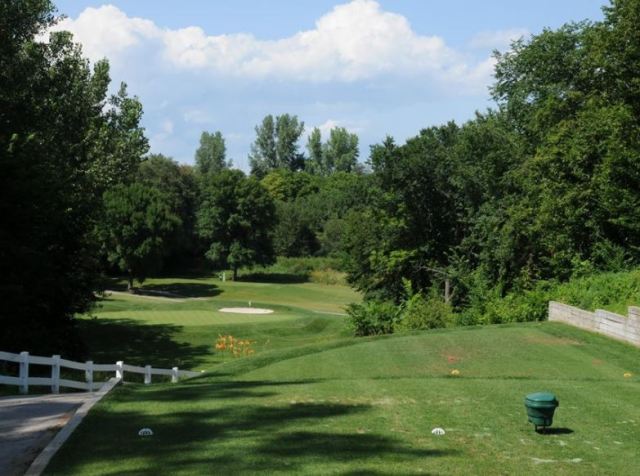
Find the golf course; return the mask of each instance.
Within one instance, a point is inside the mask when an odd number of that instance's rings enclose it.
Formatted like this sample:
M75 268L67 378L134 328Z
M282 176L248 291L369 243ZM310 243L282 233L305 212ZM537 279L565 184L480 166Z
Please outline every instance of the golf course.
M45 474L212 474L235 473L370 474L634 474L637 468L640 414L637 403L640 386L640 349L557 323L542 322L416 331L356 339L346 325L344 306L361 298L347 286L312 283L263 283L197 278L166 278L148 280L138 294L108 293L92 316L81 319L81 329L95 362L123 361L136 365L172 366L205 371L202 376L176 383L141 384L129 377L95 407L48 466ZM525 415L524 396L535 391L552 391L561 403L547 433L536 433ZM249 307L274 310L272 314L239 314L218 312L223 307ZM246 350L235 354L229 348L229 335ZM139 429L152 428L153 436L138 437ZM438 427L445 431L444 436L431 434Z

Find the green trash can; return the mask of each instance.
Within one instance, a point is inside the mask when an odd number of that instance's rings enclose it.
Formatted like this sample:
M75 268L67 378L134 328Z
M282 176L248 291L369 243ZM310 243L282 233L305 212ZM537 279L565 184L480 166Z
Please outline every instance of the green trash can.
M559 403L556 397L553 393L545 392L538 392L527 395L525 398L525 405L527 412L528 420L534 424L536 432L539 427L545 428L552 425L554 412L559 405Z

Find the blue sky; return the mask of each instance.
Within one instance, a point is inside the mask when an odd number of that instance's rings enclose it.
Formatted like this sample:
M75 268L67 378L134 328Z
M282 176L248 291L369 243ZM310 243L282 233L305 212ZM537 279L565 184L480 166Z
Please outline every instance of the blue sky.
M65 0L57 2L59 12L68 16L58 27L71 30L91 60L107 57L111 62L114 85L127 81L130 93L139 96L145 109L144 122L153 152L166 154L183 163L192 163L200 132L220 130L226 138L228 154L236 167L247 170L247 155L254 136L254 128L266 114L292 113L304 121L308 132L317 125L327 135L331 127L342 126L359 135L361 160L366 160L370 144L379 143L387 134L402 142L423 128L450 120L463 121L491 105L487 88L491 83L492 49L506 50L511 39L575 20L600 20L603 0L521 0L447 1L415 0L291 1L277 0L193 1L99 1Z

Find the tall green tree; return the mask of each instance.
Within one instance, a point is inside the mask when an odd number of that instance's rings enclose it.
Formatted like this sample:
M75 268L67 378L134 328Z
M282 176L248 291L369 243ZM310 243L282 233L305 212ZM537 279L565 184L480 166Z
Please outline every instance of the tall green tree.
M237 280L237 272L240 267L257 264L262 265L272 264L275 260L272 239L272 232L275 225L275 214L274 203L266 190L255 177L247 177L240 170L225 170L218 174L207 178L201 192L201 201L197 216L197 227L200 237L208 243L207 258L216 266L223 268L230 267L233 271L233 279Z
M565 279L586 263L599 269L639 262L638 205L640 201L640 162L638 104L638 82L631 70L640 64L635 52L640 51L640 38L634 25L640 14L640 2L636 0L613 1L602 22L570 24L555 30L546 30L527 41L518 42L511 52L498 57L494 95L499 105L527 141L529 157L516 175L519 188L506 212L502 235L511 251L505 258L523 282L550 277Z
M358 144L358 136L348 131L342 127L336 127L331 129L329 138L323 148L323 153L325 168L329 173L335 172L352 172L356 171L357 161L359 155Z
M198 182L193 167L179 164L170 158L159 154L151 154L141 163L136 177L136 181L154 188L160 191L166 199L173 214L180 218L181 223L167 239L167 255L165 261L166 266L176 270L182 269L194 263L197 257L203 253L195 232L195 213L197 204Z
M195 154L196 169L199 174L204 175L217 173L231 165L226 158L226 146L224 138L221 132L217 131L213 133L203 131L200 138L199 146Z
M163 258L167 252L167 240L181 224L179 217L173 213L169 198L159 190L139 183L134 183L127 185L117 185L104 194L104 218L101 224L101 232L110 262L126 273L128 281L128 290L133 290L134 278L142 284L148 275L161 269Z
M263 178L268 172L276 169L301 170L304 166L304 155L299 152L299 140L304 130L304 124L294 115L285 114L274 117L270 115L266 116L260 125L255 127L256 139L252 145L249 160L251 167L251 173L259 178Z
M124 88L108 103L109 68L105 61L97 62L92 70L68 32L53 33L45 43L36 38L54 23L54 6L45 0L0 1L0 302L0 348L12 351L28 350L33 352L78 354L82 351L74 334L73 315L90 309L99 277L97 240L93 234L101 205L103 190L135 170L141 154L146 152L146 140L139 124L141 108L137 99L127 97Z
M308 139L307 148L309 157L304 168L313 174L327 176L337 172L353 172L358 171L357 160L359 155L357 135L349 132L344 127L335 127L330 130L329 137L326 143L322 143L321 131L317 128L314 128Z
M308 152L308 158L305 165L305 170L316 175L326 175L324 162L322 138L321 132L319 128L315 127L309 136L306 147Z

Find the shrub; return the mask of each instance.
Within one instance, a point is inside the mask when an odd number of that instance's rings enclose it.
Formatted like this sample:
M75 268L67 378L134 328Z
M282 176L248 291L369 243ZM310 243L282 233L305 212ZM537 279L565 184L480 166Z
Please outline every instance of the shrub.
M322 284L333 285L346 285L346 274L343 272L337 271L333 269L327 269L323 270L315 270L310 273L309 277L309 281Z
M428 299L418 293L413 295L405 302L401 320L399 322L399 327L409 329L430 329L446 327L453 322L453 314L452 307L437 296L432 296Z
M356 336L364 336L384 334L389 334L393 333L395 325L399 318L399 308L394 303L390 302L367 301L361 304L351 304L347 307L347 311L349 323Z
M303 282L308 281L317 282L325 284L345 284L344 273L340 272L340 260L334 258L322 257L300 257L296 258L286 257L279 257L276 263L267 267L253 267L242 270L240 279L246 281L277 282Z
M549 301L553 300L593 311L598 307L625 315L627 306L640 303L640 270L635 270L630 272L602 273L574 278L567 282L539 281L533 289L510 293L502 298L498 288L486 291L484 300L478 297L473 301L471 306L457 316L457 323L461 325L476 324L487 324L511 322L540 321L547 319Z

